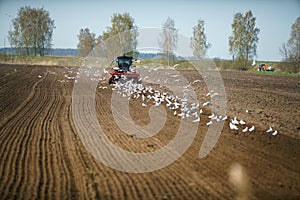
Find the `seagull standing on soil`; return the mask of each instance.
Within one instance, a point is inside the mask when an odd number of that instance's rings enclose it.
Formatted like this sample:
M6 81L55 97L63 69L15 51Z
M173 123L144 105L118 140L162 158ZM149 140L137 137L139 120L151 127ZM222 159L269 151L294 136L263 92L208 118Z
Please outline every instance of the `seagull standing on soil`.
M108 70L104 69L103 68L103 73L106 74L108 74Z
M224 121L222 119L222 116L218 116L216 119L217 123L218 122Z
M212 104L210 101L206 101L208 102L203 103L203 107L206 106L208 106Z
M251 132L253 132L255 129L255 127L253 126L248 130Z
M142 103L143 108L144 107L146 107L148 106L144 103Z
M200 80L195 80L195 82L194 80L192 84L194 84L200 82Z
M215 114L213 113L209 116L208 117L208 118L213 119L215 118Z
M210 121L205 125L209 126L212 125L212 121Z
M238 122L237 117L233 117L235 118L231 120L231 123L234 125L238 125L239 124L239 120Z
M191 109L192 110L198 109L199 107L199 102L197 105L194 103L193 102Z
M185 114L183 113L179 113L181 114L176 114L180 117L182 118L180 119L184 119L185 118Z
M244 120L243 122L242 118L239 122L241 125L245 125L246 124Z
M274 136L278 134L277 130L276 130L271 134Z
M272 127L268 127L270 128L265 132L269 133L272 133L273 131Z
M192 121L195 122L200 122L200 117L198 115L198 118Z
M227 120L228 116L224 116L222 119L222 121L223 121Z
M229 124L231 130L238 130L238 127L234 124L231 122Z
M195 113L192 113L192 117L193 116L197 118L198 117L198 113L197 112L193 112Z
M248 131L248 127L245 127L242 131L243 133L244 131L244 133Z

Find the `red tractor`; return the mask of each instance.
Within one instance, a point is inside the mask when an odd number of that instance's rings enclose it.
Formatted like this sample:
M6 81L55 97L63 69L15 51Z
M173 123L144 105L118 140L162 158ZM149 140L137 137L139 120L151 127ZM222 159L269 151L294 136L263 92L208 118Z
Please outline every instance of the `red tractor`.
M258 70L259 71L275 71L275 68L272 67L265 64L260 64Z
M122 56L117 57L117 61L116 59L117 64L110 73L111 76L109 80L109 84L114 84L118 81L121 80L125 81L129 81L131 80L136 83L141 83L140 76L140 74L136 72L136 67L137 66L133 65L133 57L129 57L124 55Z

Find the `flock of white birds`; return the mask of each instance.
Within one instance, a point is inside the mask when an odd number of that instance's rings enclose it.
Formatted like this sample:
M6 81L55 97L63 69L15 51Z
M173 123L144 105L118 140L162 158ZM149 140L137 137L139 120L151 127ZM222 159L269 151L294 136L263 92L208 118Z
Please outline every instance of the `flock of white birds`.
M160 106L163 104L172 112L174 116L180 117L182 119L189 119L196 123L200 123L202 117L208 116L208 120L209 120L206 124L207 126L211 126L215 123L222 122L228 122L229 128L237 134L241 133L251 133L255 132L255 125L247 125L243 119L239 119L235 117L231 119L227 116L221 116L214 113L207 115L204 114L204 107L208 107L212 105L212 101L207 101L200 105L199 103L189 103L189 95L185 94L181 97L175 95L170 92L163 92L150 86L145 86L142 84L135 83L131 80L125 80L126 78L124 76L124 80L119 81L115 84L110 87L106 85L102 85L97 88L102 89L107 89L111 88L112 90L117 92L120 96L129 100L134 99L141 99L141 107L145 108L152 105L156 106ZM101 81L102 84L107 82L104 76L100 76L109 72L104 69L103 74L99 71L91 73L89 70L83 71L81 73L91 77L91 81ZM65 80L57 80L62 83L67 82L74 79L75 83L77 83L77 80L81 75L79 71L71 70L68 67L68 73L63 76L67 79ZM265 132L274 136L278 135L278 131L273 129L271 126ZM206 95L207 97L214 98L219 95L213 91L208 92ZM196 80L191 83L194 84L201 81L200 80ZM250 113L250 110L245 110L246 113ZM42 76L39 76L40 79Z
M201 105L198 103L189 103L188 98L189 96L185 94L181 97L176 96L171 93L167 92L162 92L149 86L145 86L142 84L133 83L132 81L118 81L112 88L112 90L116 90L120 96L129 100L134 99L142 99L141 107L154 106L159 106L163 104L171 111L172 111L174 116L178 116L182 119L191 119L195 123L200 123L201 117L208 116L203 114L204 107L213 105L211 101L206 101ZM242 118L238 120L235 116L232 120L227 116L216 115L215 113L211 113L208 117L209 121L205 125L210 126L215 123L228 121L229 128L237 133L240 133L239 130L244 133L248 132L252 134L255 130L254 125L248 126ZM279 133L271 127L265 132L272 134L274 136ZM218 94L212 91L211 91L205 95L211 98L215 98ZM247 110L245 111L248 113L251 111Z

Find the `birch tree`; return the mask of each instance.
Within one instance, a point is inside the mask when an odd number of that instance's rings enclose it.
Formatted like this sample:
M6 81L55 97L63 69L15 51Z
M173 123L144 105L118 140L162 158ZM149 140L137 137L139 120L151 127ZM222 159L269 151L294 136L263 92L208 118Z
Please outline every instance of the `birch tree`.
M205 26L204 20L200 19L199 18L197 25L193 27L193 35L191 38L191 48L193 48L193 56L197 58L202 58L206 56L208 48L211 46L207 41L207 38L205 33L205 29L204 24Z
M136 54L137 42L138 44L137 38L138 34L137 30L137 26L134 23L134 19L128 14L130 13L118 14L120 13L116 13L112 15L111 23L111 27L108 27L106 31L104 32L102 37L105 42L107 53L109 55L111 55L111 57L118 56L122 54L126 54L128 55L135 56Z
M18 49L20 53L24 53L28 55L34 54L35 56L38 54L42 56L46 53L44 52L51 47L52 38L54 26L54 20L52 20L48 11L44 10L44 8L32 8L29 6L21 7L18 11L17 17L13 19L12 24L12 30L9 31L9 40L12 45Z
M229 51L232 56L237 60L239 65L241 65L241 69L247 69L248 61L253 58L256 54L257 46L259 40L258 35L260 31L260 29L256 27L256 19L253 15L251 11L249 11L244 15L241 13L237 13L234 15L234 19L232 25L232 34L229 38Z
M91 31L87 28L83 29L80 29L80 31L78 35L78 38L79 42L77 46L78 50L78 56L85 57L92 51L95 45L95 34L90 32Z
M170 57L172 56L173 60L174 58L174 52L177 46L178 36L178 31L175 26L175 21L169 17L168 17L166 21L163 23L162 27L162 31L160 35L159 45L161 49L162 49L168 60L169 62Z

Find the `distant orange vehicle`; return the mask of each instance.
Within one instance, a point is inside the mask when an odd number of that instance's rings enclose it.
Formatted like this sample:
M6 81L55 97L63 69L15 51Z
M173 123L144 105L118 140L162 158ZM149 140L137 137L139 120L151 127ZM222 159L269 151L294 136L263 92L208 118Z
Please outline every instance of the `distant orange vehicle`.
M260 64L258 70L259 71L275 71L275 68L270 66L268 66L265 64Z

